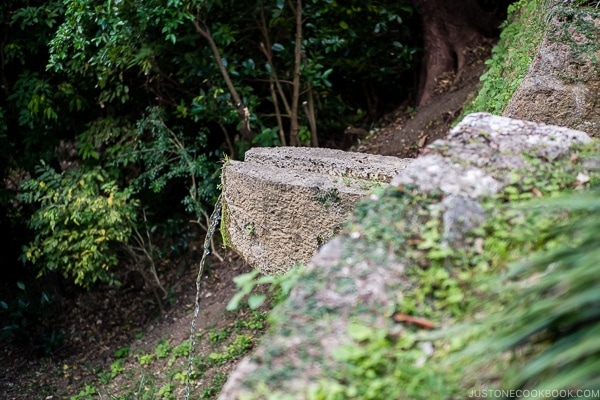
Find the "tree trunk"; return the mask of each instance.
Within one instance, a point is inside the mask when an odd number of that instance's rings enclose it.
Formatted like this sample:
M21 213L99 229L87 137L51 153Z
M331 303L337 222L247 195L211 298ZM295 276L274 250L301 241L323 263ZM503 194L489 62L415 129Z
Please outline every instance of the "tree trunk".
M479 6L476 0L413 0L422 19L423 38L425 50L421 69L417 99L417 106L424 106L430 101L435 89L437 78L444 73L454 73L458 80L466 65L466 49L482 41L484 37L493 35L499 23L493 14L483 11Z
M294 68L292 82L292 102L290 118L291 118L290 129L290 144L293 146L298 146L301 144L299 138L299 115L300 93L300 87L301 83L300 76L302 60L303 55L302 50L302 0L296 0L295 12L296 20L295 51L294 49ZM290 5L293 10L293 2L290 0Z

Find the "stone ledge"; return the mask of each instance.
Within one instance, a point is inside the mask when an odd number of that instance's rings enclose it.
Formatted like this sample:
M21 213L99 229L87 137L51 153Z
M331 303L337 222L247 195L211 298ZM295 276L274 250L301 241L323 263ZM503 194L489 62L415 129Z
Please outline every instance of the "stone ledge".
M337 176L342 176L368 180L388 182L409 164L413 159L403 159L395 157L349 152L325 148L280 147L276 148L252 148L245 155L245 162L264 165L270 165L280 168L305 171Z
M238 252L249 264L267 274L284 273L296 263L308 263L318 248L336 234L356 202L367 195L374 187L387 184L391 178L407 166L411 160L341 151L321 148L299 148L282 147L278 148L254 148L246 153L245 162L230 161L223 169L224 220L223 229L227 244Z
M600 86L599 69L597 64L600 54L597 39L600 29L600 11L585 10L572 6L563 7L558 3L567 3L555 1L554 14L550 21L543 39L526 75L504 111L503 116L523 119L550 124L558 124L569 128L585 130L591 137L600 137L600 103L597 99L600 95ZM568 15L567 19L559 14Z

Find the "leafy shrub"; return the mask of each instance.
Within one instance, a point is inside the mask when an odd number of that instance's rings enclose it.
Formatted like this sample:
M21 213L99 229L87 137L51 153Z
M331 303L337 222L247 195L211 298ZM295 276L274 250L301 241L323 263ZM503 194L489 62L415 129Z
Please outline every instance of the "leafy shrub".
M257 270L237 276L233 280L236 284L238 291L231 299L227 306L227 310L232 311L240 308L243 299L247 296L247 303L250 308L254 310L261 306L267 299L267 295L260 293L252 293L257 286L264 284L268 285L269 291L273 294L273 298L277 304L286 299L301 275L303 270L299 264L284 274L278 275L263 275Z
M217 184L219 180L220 167L215 160L222 156L218 150L214 155L207 151L207 134L202 130L194 135L186 137L179 129L170 129L164 120L164 110L157 108L147 109L147 116L138 122L137 131L137 140L139 144L134 157L137 162L144 167L144 171L133 182L137 190L148 188L159 194L168 184L178 180L187 180L188 193L182 200L187 212L199 218L206 216L205 204L209 203L213 204L217 194Z
M110 268L116 265L118 261L113 245L126 243L133 228L137 203L131 199L129 191L122 191L99 170L70 170L59 174L43 162L37 169L38 177L25 181L22 186L21 202L40 205L31 218L30 225L35 234L35 239L24 248L23 259L33 263L39 270L40 275L48 271L58 271L66 277L74 278L76 284L87 287L98 281L115 283Z

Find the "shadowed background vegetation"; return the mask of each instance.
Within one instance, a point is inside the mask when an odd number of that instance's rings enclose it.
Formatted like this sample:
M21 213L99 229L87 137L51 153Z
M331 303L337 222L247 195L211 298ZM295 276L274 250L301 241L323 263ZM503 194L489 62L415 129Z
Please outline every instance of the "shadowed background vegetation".
M217 1L53 0L5 1L0 6L1 33L0 40L0 175L0 226L9 233L0 250L0 288L11 296L0 300L0 312L4 326L0 337L16 342L36 340L48 353L61 344L59 335L37 338L26 337L29 327L52 307L52 293L68 294L75 286L92 289L125 281L129 272L137 272L162 297L158 260L188 250L189 240L206 230L208 213L217 196L221 160L225 157L240 158L250 146L303 145L348 146L344 131L347 126L368 126L402 101L417 101L425 48L418 2L400 1L363 2L330 0L253 2ZM597 254L595 238L598 224L597 195L586 196L551 206L577 216L548 237L549 244L557 238L575 238L569 245L525 264L506 280L512 299L503 306L511 310L510 318L493 317L487 330L499 332L492 347L485 341L480 348L502 352L535 348L537 356L510 385L528 388L597 388L598 350L593 337L598 325ZM496 48L483 89L469 110L501 112L510 89L526 69L540 35L543 2L521 0L512 6L511 15L524 16L517 24L504 24L503 42ZM374 350L393 349L376 361L389 366L385 356L399 353L387 337L374 337L373 348L359 355L369 362ZM503 10L509 2L479 1L485 11ZM564 2L568 5L597 7L596 1ZM525 278L534 282L524 290L517 284ZM363 363L359 360L356 372L361 375ZM43 274L43 282L32 279Z

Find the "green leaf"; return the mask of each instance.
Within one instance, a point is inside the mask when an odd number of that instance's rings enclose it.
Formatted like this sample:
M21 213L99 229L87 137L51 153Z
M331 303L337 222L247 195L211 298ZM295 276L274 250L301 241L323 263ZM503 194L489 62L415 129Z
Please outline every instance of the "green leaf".
M340 21L339 24L341 28L346 30L349 29L349 25L344 21Z
M260 272L258 270L254 270L254 271L239 275L233 278L234 283L239 287L243 287L247 285L252 283Z
M355 323L351 323L348 327L348 333L350 337L356 341L363 341L368 339L372 337L374 332L373 329L361 324Z
M335 359L341 361L347 361L359 358L359 357L364 355L363 350L355 346L345 345L346 346L341 346L334 349L333 350L332 354Z
M248 299L248 304L251 309L256 309L262 305L266 299L266 295L262 294L252 294Z
M226 307L226 310L230 311L234 311L238 309L241 301L246 294L247 293L242 292L238 292L231 299Z
M127 346L125 346L115 351L114 356L116 358L124 358L128 356L130 352L130 348Z
M279 43L276 43L272 45L272 50L275 51L279 52L284 50L284 46L283 45Z
M253 59L251 58L249 58L249 59L243 62L242 64L246 69L250 70L254 70L255 68L255 63Z

